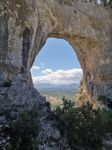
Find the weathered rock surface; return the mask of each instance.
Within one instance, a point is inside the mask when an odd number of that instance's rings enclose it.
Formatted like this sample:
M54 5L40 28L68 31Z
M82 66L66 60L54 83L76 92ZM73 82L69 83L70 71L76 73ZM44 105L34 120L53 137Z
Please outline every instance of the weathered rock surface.
M112 63L112 42L111 44L112 36L111 32L112 28L112 20L111 16L112 14L112 10L96 3L96 0L77 0L70 0L66 1L54 0L46 0L48 1L40 0L5 0L1 0L0 5L0 36L1 40L0 45L0 83L2 87L6 82L11 82L14 75L18 74L25 69L29 72L35 58L48 37L52 37L63 38L71 44L75 50L80 62L82 68L84 73L84 79L86 83L88 93L92 98L97 99L102 95L107 97L109 104L112 100Z
M55 121L54 122L53 117L51 120L51 116L52 114L50 108L48 108L46 101L46 99L44 97L40 96L39 103L39 126L40 130L39 134L38 139L40 142L39 146L39 150L70 150L68 146L66 138L61 136L60 131L57 129Z
M80 107L81 106L88 101L93 104L93 108L95 108L95 109L99 107L102 107L101 103L96 100L92 98L91 100L91 98L87 91L86 85L84 80L81 80L80 82L80 86L78 91L77 92L75 97L76 99L76 103L77 107Z
M78 58L82 67L84 75L84 79L86 84L87 94L90 99L100 99L105 98L105 104L112 107L112 16L112 10L108 7L106 8L102 5L98 5L95 0L46 0L1 0L0 3L0 115L0 121L5 120L1 118L6 116L4 115L16 109L18 113L19 112L32 109L35 103L41 103L38 101L44 99L40 99L39 95L33 87L30 71L35 58L38 54L42 47L45 43L47 38L51 37L62 38L68 41L72 46L76 52ZM51 132L53 127L52 122L47 122L47 125ZM42 133L46 132L41 121L40 122L42 128ZM46 119L44 117L43 123L46 123ZM44 110L42 110L44 116ZM56 135L58 132L56 130ZM14 117L14 113L12 116Z

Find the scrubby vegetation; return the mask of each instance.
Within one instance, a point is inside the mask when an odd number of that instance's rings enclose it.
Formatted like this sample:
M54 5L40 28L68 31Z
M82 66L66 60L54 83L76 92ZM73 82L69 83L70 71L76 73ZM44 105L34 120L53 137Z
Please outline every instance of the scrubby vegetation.
M23 112L20 116L18 120L18 121L13 122L10 124L9 133L11 140L11 141L9 145L7 145L6 149L9 150L38 150L38 145L37 147L38 143L37 138L39 130L38 123L38 110L37 106L33 106L35 107L29 112Z
M56 107L58 108L54 109L53 114L57 124L57 126L59 129L62 135L66 137L69 145L72 150L77 150L77 147L82 147L86 149L87 150L99 150L102 148L103 144L102 142L104 137L106 136L106 133L111 132L112 132L112 128L111 130L112 124L112 111L102 110L98 109L98 110L93 109L93 105L88 102L81 107L77 108L75 107L74 103L69 100L69 101L65 98L63 98L63 106L61 107Z
M102 149L103 143L103 139L106 138L107 133L112 133L112 112L110 109L109 111L105 110L97 109L93 109L93 105L88 102L82 106L80 107L75 107L75 104L71 101L65 98L62 99L64 105L56 107L53 111L51 111L50 104L51 103L47 103L47 105L52 115L50 117L54 120L57 127L60 131L62 137L66 137L68 144L71 149L72 150L77 150L80 148L82 148L86 150L98 150ZM39 132L38 121L38 109L36 105L30 112L23 112L20 116L18 120L19 121L12 122L10 125L10 130L9 134L11 138L11 140L10 144L5 148L8 150L38 150L38 142L37 137Z

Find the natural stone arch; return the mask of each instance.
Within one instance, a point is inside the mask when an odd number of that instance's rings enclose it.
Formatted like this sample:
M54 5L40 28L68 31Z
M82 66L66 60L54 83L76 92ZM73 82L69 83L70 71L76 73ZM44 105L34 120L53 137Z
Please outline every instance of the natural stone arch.
M46 6L46 11L42 12L40 10L40 14L45 17L41 18L42 19L45 25L41 28L42 31L38 33L38 29L37 31L38 35L39 33L44 35L41 37L39 46L41 46L36 50L36 54L34 54L34 58L39 51L41 47L45 42L45 40L49 37L51 37L62 38L66 40L71 44L74 49L76 48L76 53L79 59L82 68L84 73L84 77L89 95L87 98L89 98L89 96L93 99L98 99L102 94L110 98L111 100L111 92L109 88L108 87L108 77L105 67L106 66L112 63L110 57L109 59L108 53L105 49L111 49L110 40L110 35L107 35L106 30L110 34L111 25L109 25L111 20L109 14L110 12L106 11L104 7L98 6L93 0L92 2L88 1L89 2L76 1L72 3L71 3L69 7L68 4L64 4L64 7L60 6L59 2L54 1L49 1L46 5L46 2L44 6L42 2L40 3L40 7L42 7L42 11ZM105 64L105 56L107 60L109 64ZM105 19L110 21L105 23ZM90 10L87 10L87 4L89 9L90 6ZM69 12L71 13L66 13L65 10ZM46 29L46 34L43 34L45 31ZM110 71L109 69L110 73L111 75L111 69ZM31 61L28 62L32 62L32 59ZM105 41L106 38L106 43Z
M82 38L75 36L77 37L66 37L66 35L62 36L54 35L50 35L50 37L62 39L64 39L69 42L69 43L73 48L76 54L81 65L81 67L83 70L84 75L83 77L84 81L88 84L86 84L88 88L84 87L84 89L86 93L86 98L84 95L83 97L84 99L81 98L80 100L84 101L82 102L90 100L93 104L96 103L95 100L96 99L97 99L96 95L94 94L96 94L94 90L95 90L94 83L93 76L95 76L97 71L95 73L94 70L96 68L92 68L94 64L94 58L96 55L96 53L93 54L92 51L90 54L90 50L93 51L100 48L98 46L95 42L88 39ZM34 56L36 57L41 49L39 49L39 51L37 51L37 55ZM78 98L80 98L79 94L77 97ZM83 91L82 93L79 93L83 95ZM46 42L44 42L43 47L45 43ZM95 104L95 108L96 106L97 104Z
M45 98L40 95L34 88L32 82L30 71L32 65L36 56L48 37L53 37L62 38L68 41L76 51L78 57L84 73L84 78L86 85L88 94L87 95L91 100L95 99L104 98L106 104L109 104L112 109L112 41L112 10L108 6L98 5L95 0L38 0L1 0L0 3L0 126L2 121L7 124L10 121L14 121L18 119L18 114L25 112L31 111L34 107L38 105L42 115L46 115L47 109L44 109L46 102ZM40 134L42 135L43 145L45 144L45 135L46 133L44 129ZM3 140L6 136L6 142L9 135L3 131ZM54 130L54 126L51 124L50 130ZM57 149L66 149L60 147ZM46 124L46 120L44 123Z
M53 37L62 38L66 40L71 44L73 48L76 48L76 52L80 62L82 68L84 73L84 79L86 83L88 93L91 99L97 99L102 96L105 96L109 102L112 100L112 91L111 87L112 83L112 69L111 67L112 63L112 59L111 53L112 45L111 41L112 37L111 33L112 25L111 16L112 12L111 9L103 7L102 5L98 5L95 0L92 1L88 0L79 0L69 1L49 0L45 2L45 0L32 0L16 1L8 0L0 2L1 9L3 13L1 14L0 19L1 44L0 45L0 69L1 85L10 80L10 82L15 82L15 79L19 73L19 75L24 74L28 83L31 84L30 69L36 56L48 37ZM24 13L25 15L20 14Z

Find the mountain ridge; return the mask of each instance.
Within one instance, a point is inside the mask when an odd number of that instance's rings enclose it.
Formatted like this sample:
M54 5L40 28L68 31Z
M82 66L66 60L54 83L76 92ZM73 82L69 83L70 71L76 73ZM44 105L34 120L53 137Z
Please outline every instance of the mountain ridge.
M73 83L75 84L63 85L58 85L44 84L36 84L33 86L37 89L78 89L79 88L79 84Z

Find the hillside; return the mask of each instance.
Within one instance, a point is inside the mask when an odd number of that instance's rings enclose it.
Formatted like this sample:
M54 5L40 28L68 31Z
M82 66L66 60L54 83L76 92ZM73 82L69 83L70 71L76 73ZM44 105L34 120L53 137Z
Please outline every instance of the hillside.
M75 95L79 87L79 86L78 84L62 85L58 86L54 85L54 86L46 84L41 85L43 84L39 85L38 87L38 85L34 87L41 93L41 95L45 96L47 101L50 102L52 107L56 107L57 106L62 105L62 98L65 97L68 99L73 100L71 101L75 101Z

